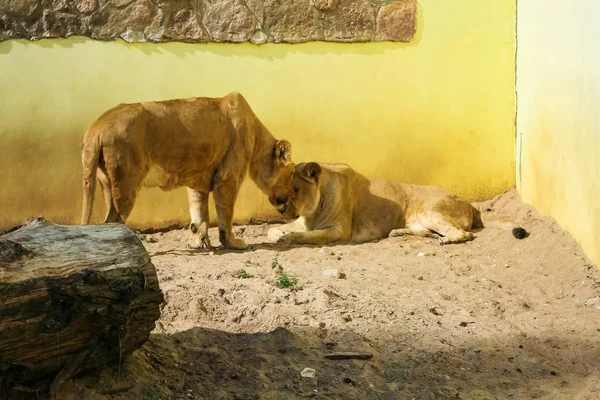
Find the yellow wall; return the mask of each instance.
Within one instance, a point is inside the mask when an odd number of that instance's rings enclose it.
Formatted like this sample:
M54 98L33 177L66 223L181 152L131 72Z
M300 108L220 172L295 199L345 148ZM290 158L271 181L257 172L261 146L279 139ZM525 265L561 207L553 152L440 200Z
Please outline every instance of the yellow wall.
M393 178L409 182L441 185L472 200L488 198L514 185L514 1L419 0L418 32L414 41L408 44L392 43L349 44L311 43L301 45L159 44L132 44L73 38L67 40L9 41L0 44L0 230L42 213L54 221L71 223L79 220L81 204L80 167L80 143L86 129L103 111L119 103L193 96L220 96L234 90L244 94L255 111L276 137L292 141L295 161L347 162L366 175ZM177 220L188 221L185 192L181 190L169 193L144 189L129 221L135 226L164 225ZM248 180L237 202L236 215L242 219L272 212L267 200ZM102 208L99 193L96 202L97 217Z
M518 99L518 155L518 185L522 198L535 206L543 213L552 216L580 242L587 254L596 264L600 264L600 51L598 51L600 4L597 0L560 1L556 0L528 0L519 2L518 19L517 89Z

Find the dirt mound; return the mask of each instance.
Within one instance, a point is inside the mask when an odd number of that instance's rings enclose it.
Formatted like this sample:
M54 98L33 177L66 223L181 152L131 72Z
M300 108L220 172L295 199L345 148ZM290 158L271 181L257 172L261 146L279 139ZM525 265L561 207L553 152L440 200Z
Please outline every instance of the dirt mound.
M289 247L260 243L266 239L268 225L240 226L235 229L254 249L246 252L223 251L199 252L186 249L187 231L179 230L146 235L145 245L152 256L166 299L161 318L150 341L121 365L79 378L63 387L62 399L291 399L308 397L342 399L527 398L600 398L599 357L600 309L585 307L583 301L600 295L597 267L590 263L577 243L551 219L542 217L531 207L521 202L516 191L512 190L477 207L514 219L530 232L528 239L516 240L510 232L484 228L471 243L440 247L434 239L408 237L388 239L359 245L338 245L322 247ZM371 353L371 360L331 360L324 357L333 352ZM278 288L280 274L299 279L296 288ZM344 280L323 275L326 269L338 269L346 275ZM301 377L304 368L315 369L315 377ZM279 273L272 266L275 257L284 270ZM214 227L210 232L212 243L219 243Z

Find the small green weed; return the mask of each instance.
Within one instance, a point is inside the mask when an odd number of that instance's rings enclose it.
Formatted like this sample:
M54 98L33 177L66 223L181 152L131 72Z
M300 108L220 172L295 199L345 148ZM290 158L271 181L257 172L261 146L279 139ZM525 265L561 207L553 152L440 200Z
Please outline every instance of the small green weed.
M271 264L272 269L275 269L277 273L281 273L283 272L283 268L280 263L279 263L277 258L273 258L272 261L272 266Z
M246 279L251 278L254 276L250 274L244 269L240 269L236 271L235 271L233 275L233 277L237 278L238 279Z
M287 288L292 289L296 288L296 287L298 283L298 278L293 277L289 276L285 273L281 273L276 279L277 285L280 288Z
M280 288L286 289L290 289L292 290L296 288L298 283L298 278L289 275L284 272L283 267L279 262L277 258L273 258L271 266L275 271L278 275L276 279L276 286Z

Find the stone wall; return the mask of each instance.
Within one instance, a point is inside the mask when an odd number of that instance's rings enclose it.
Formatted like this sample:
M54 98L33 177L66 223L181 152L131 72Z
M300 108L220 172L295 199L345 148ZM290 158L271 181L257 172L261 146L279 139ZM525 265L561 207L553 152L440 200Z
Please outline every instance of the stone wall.
M393 41L408 42L414 38L416 21L416 0L0 0L0 41L15 38L34 39L65 37L79 35L101 40L113 40L120 37L129 42L154 42L175 41L201 43L209 42L296 43L312 41L347 42Z

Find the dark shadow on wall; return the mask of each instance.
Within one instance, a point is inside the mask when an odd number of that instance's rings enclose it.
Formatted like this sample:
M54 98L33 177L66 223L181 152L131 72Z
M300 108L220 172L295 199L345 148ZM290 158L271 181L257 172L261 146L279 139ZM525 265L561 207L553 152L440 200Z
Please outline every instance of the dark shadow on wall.
M310 398L349 399L390 399L540 398L569 398L574 395L592 392L598 371L595 357L598 352L598 343L587 343L567 334L561 338L542 334L535 338L494 336L484 340L468 339L458 347L443 339L412 332L397 326L388 338L375 340L350 330L329 331L325 329L293 326L266 333L234 333L198 327L172 334L152 334L148 342L128 358L122 366L110 366L98 372L88 373L66 384L62 389L59 398L70 399L92 398L101 400L133 398L144 399L193 398L214 399L287 399ZM330 360L323 356L333 352L369 353L374 357L369 360ZM43 394L14 393L13 399L45 399ZM305 368L315 369L315 377L302 377L300 373ZM469 329L449 326L448 330Z
M423 5L419 2L417 6L417 19L416 32L413 40L409 43L391 42L353 43L311 42L299 44L277 44L271 43L263 45L254 45L250 43L235 44L231 43L187 43L179 42L157 43L133 43L128 46L149 55L168 53L181 58L190 56L198 58L204 51L221 56L247 56L269 60L282 59L292 54L317 55L323 55L327 54L340 55L350 54L357 55L372 55L383 54L389 50L406 49L418 46L422 38L425 26L424 11ZM58 47L67 49L78 45L82 45L93 40L83 36L72 36L68 40L54 39L45 39L30 41L19 39L0 42L0 55L9 54L16 43L38 46L47 49Z

